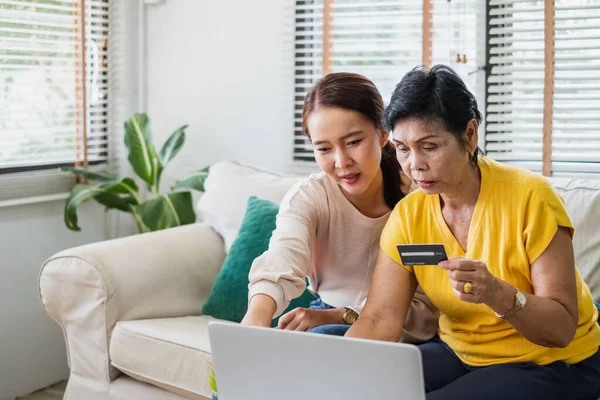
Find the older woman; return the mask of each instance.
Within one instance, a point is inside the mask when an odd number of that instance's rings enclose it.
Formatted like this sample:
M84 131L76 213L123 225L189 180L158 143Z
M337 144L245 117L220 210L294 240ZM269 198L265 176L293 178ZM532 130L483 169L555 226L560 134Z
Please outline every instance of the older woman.
M395 207L381 236L381 248L366 306L346 336L398 341L413 293L418 283L441 313L437 338L419 346L422 354L427 399L597 399L600 394L600 329L597 323L598 314L588 288L575 268L572 242L573 228L563 201L546 179L526 170L498 163L479 154L477 146L481 116L475 99L452 69L440 65L429 69L420 67L407 74L398 85L384 116L385 129L391 130L401 167L421 189L410 194ZM436 266L408 266L401 264L397 244L443 243L450 259Z

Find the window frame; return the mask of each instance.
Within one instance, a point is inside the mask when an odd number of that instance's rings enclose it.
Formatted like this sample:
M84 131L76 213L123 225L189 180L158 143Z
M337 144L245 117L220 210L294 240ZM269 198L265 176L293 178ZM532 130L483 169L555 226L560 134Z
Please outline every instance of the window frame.
M135 4L118 0L101 0L108 8L108 30L107 67L103 73L111 79L102 84L106 86L107 98L102 100L106 103L101 109L107 116L102 130L106 139L102 141L106 152L106 158L102 160L88 160L88 166L91 170L117 173L126 168L123 163L124 159L122 137L123 122L128 114L133 113L141 98L138 92L139 82L132 78L131 71L142 63L142 54L135 51L144 39L140 35L139 26L145 23L143 10L146 6L142 4ZM41 167L33 166L5 167L0 176L0 207L6 207L65 199L76 182L75 177L70 173L59 170L61 166L73 166L76 162L47 164ZM101 136L92 134L92 140L98 140Z
M76 128L74 135L74 143L77 148L82 144L86 153L89 145L93 145L93 141L99 140L104 142L103 149L98 154L105 157L107 159L87 161L88 154L85 153L83 162L76 159L66 162L48 162L36 163L34 156L23 160L24 165L14 166L2 166L0 163L0 175L46 170L59 169L62 167L77 166L84 164L87 166L96 166L108 164L108 141L109 137L107 128L99 129L104 134L92 136L91 116L92 112L104 114L105 118L102 118L100 123L108 126L110 119L109 109L110 97L110 93L107 94L104 104L98 109L93 109L91 105L85 100L88 96L88 91L91 90L84 81L82 89L84 100L82 105L84 118L84 126L85 131L84 140L88 143L79 143L77 137L79 133ZM106 66L99 72L101 81L110 88L110 78L108 72L111 68L108 53L110 49L106 46L106 53L97 59L96 61ZM83 31L75 41L80 44L87 40L85 32L92 29L92 22L87 21L84 14L83 20L77 16L86 5L86 0L78 0L82 2L77 5L78 9L74 15L79 20L79 24L83 23L86 25ZM94 1L100 3L101 7L106 8L107 14L105 21L101 21L102 25L107 24L106 31L110 33L110 0L96 0ZM91 63L90 49L85 48L85 55L80 52L74 54L76 66L84 56L86 63ZM86 65L74 74L81 74L86 75ZM75 111L79 106L77 100L75 103ZM74 25L74 29L81 28ZM94 2L89 7L93 8ZM35 20L32 24L36 24Z

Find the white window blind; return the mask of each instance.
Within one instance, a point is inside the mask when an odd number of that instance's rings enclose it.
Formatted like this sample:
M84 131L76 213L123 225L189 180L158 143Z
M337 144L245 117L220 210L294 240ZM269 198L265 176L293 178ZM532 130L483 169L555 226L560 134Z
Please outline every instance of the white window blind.
M395 86L406 72L422 62L422 40L423 4L422 0L370 1L335 0L332 4L330 58L326 61L331 64L331 72L352 72L362 74L374 82L383 96L384 101L388 101ZM297 0L296 5L295 60L295 104L294 161L314 161L312 147L307 138L302 135L301 129L302 107L305 94L323 74L323 0Z
M323 75L324 13L329 13L331 31L328 37L331 41L326 56L326 71L337 72L354 72L364 75L375 83L387 104L396 85L407 72L423 62L424 0L336 0L330 3L331 11L324 9L324 0L295 0L295 47L294 142L293 157L296 162L314 162L312 147L308 139L302 135L301 129L303 100L306 93ZM432 64L443 63L454 67L478 97L485 99L483 72L478 73L478 67L484 65L485 53L485 4L476 0L453 1L449 5L447 0L432 0ZM455 50L467 55L467 63L457 63Z
M542 171L543 105L544 71L544 14L543 1L509 1L491 0L490 5L490 17L489 46L491 73L488 79L488 100L485 150L489 156L498 160L522 165L538 172Z
M554 88L554 102L552 144L552 163L551 168L555 176L591 176L600 178L600 0L564 0L556 2L556 49L555 56L556 72Z
M73 182L71 175L58 171L59 166L75 165L104 166L112 159L111 116L111 63L115 58L111 48L111 0L76 0L72 1L50 0L0 0L0 188L0 201L22 197L38 196L67 192Z
M490 4L489 59L492 67L488 82L488 97L486 143L485 147L488 154L495 159L523 166L540 173L543 168L544 91L545 66L544 61L545 42L544 37L545 10L543 1L491 0ZM600 58L600 0L570 0L556 2L555 7L554 73L551 115L551 174L557 176L600 176Z

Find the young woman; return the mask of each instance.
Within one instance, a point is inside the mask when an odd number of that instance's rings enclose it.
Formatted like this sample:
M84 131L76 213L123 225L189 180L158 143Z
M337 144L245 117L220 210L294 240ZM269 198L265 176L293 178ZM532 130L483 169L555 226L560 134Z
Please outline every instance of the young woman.
M306 287L306 277L310 279L311 289L320 297L307 309L295 309L279 319L279 329L307 331L343 335L358 316L368 293L379 246L380 235L391 211L410 186L402 184L400 167L395 156L395 150L381 124L384 105L382 98L374 84L363 76L347 73L335 73L327 76L317 83L305 97L302 124L304 132L311 140L316 160L322 171L291 189L282 202L269 250L255 260L249 275L249 308L241 324L270 327L272 318L281 314L293 298L299 297ZM411 303L403 338L407 342L422 342L431 338L437 330L438 313L421 291L417 291Z
M410 194L393 210L381 237L381 250L368 300L361 316L348 332L348 336L393 341L400 337L415 288L420 285L440 311L439 336L421 345L427 400L442 399L597 399L600 394L600 329L597 323L598 314L589 291L575 267L572 240L574 230L563 201L546 179L529 171L499 163L478 154L478 128L481 118L475 98L451 68L440 65L432 68L418 68L407 74L396 88L384 117L384 124L391 130L402 168L421 189ZM440 263L439 267L403 265L396 248L397 244L443 243L450 259Z

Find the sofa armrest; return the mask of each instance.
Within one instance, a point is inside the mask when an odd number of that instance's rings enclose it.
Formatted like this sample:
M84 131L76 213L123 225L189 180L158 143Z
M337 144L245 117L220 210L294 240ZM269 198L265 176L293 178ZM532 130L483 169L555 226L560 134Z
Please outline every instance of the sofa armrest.
M67 345L68 358L71 369L71 378L101 381L107 384L119 374L110 364L109 355L110 336L117 321L193 315L198 315L210 292L225 257L225 250L222 238L206 224L193 224L166 230L95 243L63 251L53 256L45 262L40 273L39 284L41 301L47 312L62 327Z

